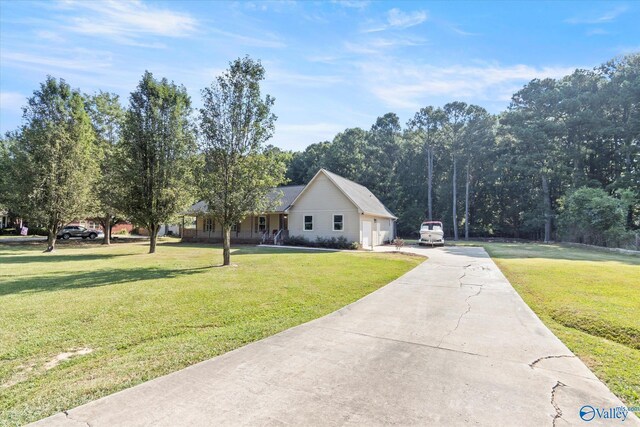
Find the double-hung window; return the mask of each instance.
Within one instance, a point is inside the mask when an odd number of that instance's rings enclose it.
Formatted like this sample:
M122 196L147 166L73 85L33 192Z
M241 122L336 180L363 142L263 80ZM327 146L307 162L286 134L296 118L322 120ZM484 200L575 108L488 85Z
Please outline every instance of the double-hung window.
M205 218L204 221L204 231L207 231L211 232L215 231L215 224L213 218Z
M304 218L304 231L312 231L313 229L313 216L311 215L305 215Z
M335 214L334 216L333 214L333 230L336 231L343 231L344 227L344 220L343 215L339 214Z

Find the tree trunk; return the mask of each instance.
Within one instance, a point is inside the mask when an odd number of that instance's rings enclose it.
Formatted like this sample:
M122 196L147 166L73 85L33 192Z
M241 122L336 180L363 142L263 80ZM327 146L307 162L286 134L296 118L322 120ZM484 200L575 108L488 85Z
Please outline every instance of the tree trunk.
M465 240L469 240L469 199L470 179L470 175L469 166L467 163L466 171L466 175L465 198Z
M231 227L227 225L223 225L223 265L226 266L230 265L230 239Z
M549 187L547 179L545 175L541 176L542 183L544 210L545 223L544 236L544 243L549 243L551 239L551 221L552 217L551 212L551 203Z
M457 168L456 159L454 155L453 160L453 166L452 189L452 214L453 220L454 240L457 241L458 239L457 210L457 190L456 186L457 180Z
M428 219L429 221L433 220L432 209L432 189L433 167L433 153L432 148L428 147L427 150L427 167L428 189Z
M159 232L159 226L156 224L152 224L149 230L150 234L150 248L149 253L151 254L155 253L156 249L158 230Z
M104 235L102 244L105 245L110 245L111 233L111 216L112 215L108 214L103 218L103 223Z
M57 236L58 226L56 225L48 230L47 248L44 252L46 253L55 251L55 246L57 238Z

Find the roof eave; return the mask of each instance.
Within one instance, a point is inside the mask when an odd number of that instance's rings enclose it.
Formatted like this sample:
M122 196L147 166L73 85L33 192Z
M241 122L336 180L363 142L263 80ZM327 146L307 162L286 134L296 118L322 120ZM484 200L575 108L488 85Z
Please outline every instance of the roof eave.
M379 217L387 218L397 220L397 217L391 214L383 214L367 212L362 211L362 214L365 215Z

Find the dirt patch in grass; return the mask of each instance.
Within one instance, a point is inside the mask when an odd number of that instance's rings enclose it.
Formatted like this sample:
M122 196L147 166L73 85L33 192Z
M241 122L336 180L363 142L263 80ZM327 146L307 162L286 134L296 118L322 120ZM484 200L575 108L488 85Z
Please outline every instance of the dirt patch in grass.
M51 369L57 366L61 363L70 359L74 357L80 356L92 353L94 349L88 348L81 348L75 349L70 351L61 353L57 355L45 364L44 367L47 370Z

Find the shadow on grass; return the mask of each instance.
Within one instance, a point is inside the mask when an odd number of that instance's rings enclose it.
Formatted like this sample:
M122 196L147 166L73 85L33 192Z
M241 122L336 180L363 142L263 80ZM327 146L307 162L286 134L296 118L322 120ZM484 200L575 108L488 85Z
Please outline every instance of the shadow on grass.
M254 244L232 244L231 251L232 257L236 255L262 255L285 254L316 254L323 253L328 254L333 253L336 251L319 250L315 248L284 248L262 247L257 246ZM214 249L222 251L222 244L216 243L205 243L171 242L162 243L162 246L169 246L172 248L178 248L191 249L195 248L204 249Z
M167 279L197 274L212 268L207 266L198 268L184 269L167 269L157 268L114 270L99 270L72 274L64 273L52 273L42 276L18 277L3 281L0 285L0 296L26 292L47 292L83 288L90 288L127 283L142 281Z
M26 255L16 255L8 251L0 251L0 263L5 264L16 264L39 263L51 263L80 261L103 260L118 257L132 255L130 254L78 254L63 254L55 252L52 254Z
M491 257L495 259L523 259L532 258L558 260L564 260L598 262L617 262L630 265L640 265L640 257L632 255L617 253L599 249L569 247L556 244L526 243L490 243L478 241L471 241L458 246L445 246L445 251L452 253L464 253L464 247L484 247Z

